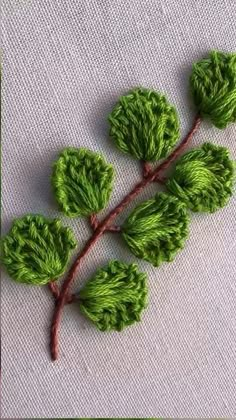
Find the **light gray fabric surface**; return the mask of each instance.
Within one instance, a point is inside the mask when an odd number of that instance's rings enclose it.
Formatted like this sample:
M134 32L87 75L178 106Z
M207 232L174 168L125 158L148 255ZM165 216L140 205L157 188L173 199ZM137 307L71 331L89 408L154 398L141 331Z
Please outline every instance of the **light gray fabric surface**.
M186 246L173 263L163 265L158 269L139 261L140 268L149 274L150 303L141 323L120 333L104 334L96 331L82 316L74 305L65 308L60 337L61 354L58 363L51 364L48 351L49 329L53 308L53 301L46 288L28 287L16 284L3 273L2 278L2 418L71 417L236 417L236 358L235 209L235 199L231 199L229 206L213 215L192 215L191 234ZM194 108L189 98L188 79L192 62L199 59L213 48L229 51L236 50L236 0L142 0L69 0L3 0L2 5L4 60L2 192L3 206L3 233L9 229L12 219L27 212L39 212L49 216L59 216L52 194L49 180L52 162L64 145L84 146L103 153L116 168L116 181L109 208L116 204L141 176L138 162L117 151L108 136L107 116L119 96L134 86L143 85L165 92L179 110L183 136L190 127L194 116ZM109 234L104 236L83 263L75 290L99 267L113 257L126 261L136 261L118 236ZM205 122L194 139L195 145L207 140L229 147L236 158L236 129L232 126L221 132ZM91 233L85 221L64 219L65 223L73 227L81 246ZM153 194L159 188L155 184L137 199L136 203ZM120 219L127 215L132 205Z

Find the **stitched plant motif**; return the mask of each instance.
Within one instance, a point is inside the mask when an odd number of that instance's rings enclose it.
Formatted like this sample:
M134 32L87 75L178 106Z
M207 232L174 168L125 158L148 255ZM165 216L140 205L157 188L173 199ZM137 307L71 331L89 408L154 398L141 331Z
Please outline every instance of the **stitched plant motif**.
M103 220L98 220L98 213L108 205L112 189L114 169L102 156L85 148L64 148L53 165L51 181L54 194L60 210L68 217L87 217L92 230L92 235L79 252L60 289L56 281L66 272L72 253L76 246L76 240L71 229L64 226L59 219L52 220L40 215L27 215L15 220L10 231L1 241L1 261L10 276L17 282L35 285L47 284L55 299L55 309L52 321L50 346L52 359L57 360L59 352L59 328L65 304L76 302L82 313L101 331L121 330L141 319L142 312L147 306L147 294L146 274L140 272L137 265L114 260L99 269L78 293L72 294L71 288L78 274L81 263L93 246L105 232L120 233L129 250L137 257L145 260L157 267L163 263L172 261L186 244L191 216L191 212L215 212L226 205L233 193L235 177L235 165L227 148L208 142L194 148L181 156L183 150L188 145L205 117L220 130L236 120L236 54L213 51L208 57L194 64L190 78L190 88L197 111L191 130L183 140L174 148L180 137L180 126L177 111L164 95L154 90L138 87L121 97L109 116L110 136L120 151L131 155L140 161L142 169L142 179ZM135 207L121 226L115 224L116 218L149 183L160 183L167 189ZM173 164L169 177L164 176L165 172ZM156 162L164 158L163 162L156 167Z

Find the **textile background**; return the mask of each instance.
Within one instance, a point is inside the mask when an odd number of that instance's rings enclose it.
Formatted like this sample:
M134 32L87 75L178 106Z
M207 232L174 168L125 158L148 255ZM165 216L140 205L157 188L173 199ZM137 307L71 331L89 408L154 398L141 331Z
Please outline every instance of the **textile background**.
M158 269L134 258L118 235L106 234L83 263L75 287L75 291L100 266L105 265L111 258L138 262L140 269L148 273L150 294L149 304L141 323L120 333L100 333L80 314L76 305L67 306L64 312L60 337L61 357L57 363L51 364L48 351L49 328L53 309L53 301L46 288L29 287L14 283L2 272L2 418L93 417L236 417L236 285L235 198L226 208L212 215L192 214L190 237L185 248L171 264L164 264ZM86 0L2 0L2 32L4 79L3 83L2 148L2 233L7 232L13 219L29 212L61 217L54 201L50 185L51 164L64 146L85 146L101 153L115 166L116 176L114 189L109 208L113 207L140 178L141 172L137 162L118 151L109 138L107 116L119 96L135 86L142 85L164 92L177 107L180 115L182 136L186 134L192 123L195 112L189 93L188 80L192 63L206 55L212 49L236 51L236 0ZM205 121L194 139L194 145L208 140L228 147L236 159L236 130L232 125L223 131L215 129ZM64 222L72 227L81 247L91 232L85 220L63 218ZM153 184L134 203L151 196L159 187ZM134 204L118 219L121 223Z

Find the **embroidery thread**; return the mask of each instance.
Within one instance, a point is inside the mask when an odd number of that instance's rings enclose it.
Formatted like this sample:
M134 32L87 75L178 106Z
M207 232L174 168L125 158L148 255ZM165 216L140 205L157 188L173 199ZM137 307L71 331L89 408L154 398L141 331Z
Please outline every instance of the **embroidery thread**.
M77 244L72 229L63 227L62 222L58 219L47 219L43 216L39 215L27 215L22 218L15 220L9 234L3 239L1 244L2 248L2 262L5 266L9 275L18 282L37 285L42 285L46 284L53 279L57 279L64 274L69 261L70 255Z
M235 179L235 163L230 158L229 151L225 148L208 142L180 156L201 124L202 119L207 118L218 128L225 128L228 124L236 121L236 54L213 51L209 57L194 64L190 80L190 85L193 99L197 108L197 113L191 130L175 149L171 152L179 137L179 120L176 110L163 95L152 90L144 88L136 88L126 95L121 97L109 117L111 137L120 150L137 158L142 166L143 175L141 180L103 220L98 220L98 213L108 205L113 183L113 168L99 155L84 148L67 148L62 151L53 166L52 185L59 207L66 216L73 217L86 216L89 222L93 233L75 259L60 289L55 281L65 272L71 254L76 244L73 233L70 229L63 226L59 219L50 220L38 215L28 215L15 221L11 230L1 242L1 260L11 277L19 282L42 285L48 283L49 288L55 299L55 309L52 321L50 346L52 359L57 360L59 352L59 328L64 306L77 300L81 310L95 325L100 331L115 330L119 331L139 320L142 312L147 307L147 294L146 275L138 270L137 265L112 260L106 267L100 268L78 294L74 294L70 291L83 259L105 232L120 233L133 254L157 266L166 261L172 261L185 244L187 238L190 219L190 211L213 212L225 206L233 193L233 187ZM146 186L154 182L161 183L168 190L140 204L132 211L122 226L114 225L115 219ZM175 162L174 167L168 179L162 174ZM152 168L150 162L154 163L162 158L166 158L158 167Z

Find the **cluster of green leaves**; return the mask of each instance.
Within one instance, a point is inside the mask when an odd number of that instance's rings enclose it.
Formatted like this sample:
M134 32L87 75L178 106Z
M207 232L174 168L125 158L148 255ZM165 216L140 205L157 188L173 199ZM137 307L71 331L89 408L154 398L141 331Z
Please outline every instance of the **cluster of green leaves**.
M176 164L166 184L168 193L161 193L137 206L121 227L122 235L129 248L134 255L158 266L165 261L172 261L179 250L183 248L188 235L189 215L188 209L203 212L213 212L226 205L232 193L236 167L230 158L228 149L207 143L183 155ZM137 88L120 98L109 117L110 135L120 150L142 161L156 162L170 153L179 139L179 119L176 109L165 96L151 89ZM63 227L61 221L46 219L42 216L28 215L14 222L10 233L3 239L1 247L2 261L9 273L16 281L40 285L56 279L65 272L72 249L75 247L75 239L70 229ZM76 217L96 215L107 206L112 191L114 170L100 154L84 148L70 148L63 149L53 166L52 183L54 194L60 210L68 217ZM116 262L111 263L96 274L81 293L81 309L101 330L112 329L121 329L137 320L146 303L146 287L144 275L138 272L136 266ZM192 95L199 114L211 120L214 125L221 128L236 120L236 54L212 52L208 58L199 62L194 65L190 80Z

